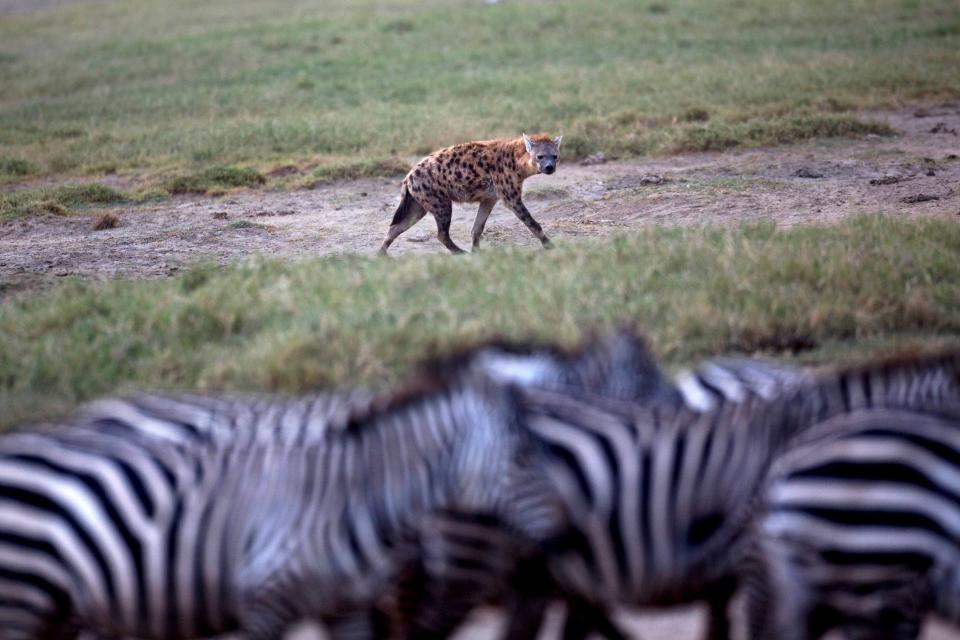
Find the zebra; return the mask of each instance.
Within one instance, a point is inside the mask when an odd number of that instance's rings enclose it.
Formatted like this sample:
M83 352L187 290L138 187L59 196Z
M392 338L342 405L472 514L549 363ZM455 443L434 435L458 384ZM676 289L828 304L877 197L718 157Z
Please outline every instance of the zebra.
M702 411L721 401L739 402L748 397L770 398L779 390L809 379L809 374L799 369L757 359L737 358L720 358L704 362L694 370L680 373L674 386L661 372L643 338L630 327L621 327L572 358L567 354L568 361L579 362L579 367L566 367L566 380L542 352L531 357L517 350L481 349L446 359L455 362L464 357L485 373L502 382L537 388L547 388L569 394L588 394L593 402L617 405L622 401L672 407L689 406ZM541 555L523 559L507 581L512 585L525 584L521 589L508 589L506 604L510 621L506 635L510 638L526 638L535 635L551 598L556 595L567 602L569 628L578 625L610 638L624 637L609 619L604 610L570 593L554 593L539 586L550 582ZM500 574L499 558L489 550L497 534L495 528L476 521L471 514L447 514L446 526L458 528L459 554L472 559L475 582L483 584L489 574ZM399 591L407 598L405 619L415 618L417 598L430 600L414 573ZM724 601L717 606L715 627L720 628L726 621ZM460 621L455 614L447 622ZM469 592L470 586L460 586L461 590ZM520 592L523 597L511 597Z
M765 508L757 526L767 564L761 579L748 586L746 599L751 632L753 638L817 638L834 628L845 630L849 637L907 639L918 637L926 613L934 612L953 625L960 625L960 436L960 403L928 409L869 409L833 418L816 427L776 462L766 494Z
M535 388L520 389L524 421L546 447L546 467L572 519L565 538L550 546L546 561L553 581L568 595L598 605L669 605L705 597L723 603L723 620L714 620L721 608L710 603L714 637L726 636L725 604L738 579L749 580L760 563L752 522L763 506L763 488L770 466L803 431L832 417L846 415L866 407L928 408L958 396L959 352L931 356L874 363L868 366L821 373L765 397L758 393L732 402L719 393L711 410L586 399ZM511 623L521 629L530 622L521 619Z
M288 624L305 616L325 621L335 635L370 635L369 606L411 559L414 547L410 540L426 518L445 509L491 515L510 535L511 544L544 539L561 526L563 514L538 472L537 448L518 420L514 390L468 371L456 376L421 376L411 387L359 411L347 411L342 423L299 446L278 446L255 437L223 440L194 434L187 422L165 433L160 422L133 430L104 418L61 427L0 437L0 638L68 637L80 628L103 634L156 638L187 638L239 629L255 640L277 638ZM254 408L243 419L210 411L200 422L215 431L218 425L259 423Z
M625 406L617 400L627 400L645 405L678 408L685 407L693 411L707 412L724 403L739 403L751 398L769 400L799 385L811 382L814 374L804 369L763 359L730 356L709 359L690 369L681 370L670 383L651 362L623 368L622 374L636 377L632 389L656 391L628 394L595 394L589 398L590 402L604 405L613 410L632 411L635 407ZM514 574L511 582L521 584L522 602L511 602L505 638L527 638L536 634L551 599L556 595L567 604L567 620L563 637L586 637L590 631L608 638L616 639L626 637L610 620L603 608L563 590L538 590L538 586L550 582L544 557L527 560ZM727 583L716 587L708 597L710 637L726 637L728 633L727 609L732 589Z
M227 444L233 449L264 446L277 450L300 448L326 440L331 432L341 430L349 415L370 410L378 396L367 389L349 389L297 397L243 394L154 393L104 399L85 406L71 422L72 431L85 430L96 433L99 441L114 442L128 450L141 439L153 443L143 454L149 459L160 444L182 453L186 469L196 464L189 453L199 446L215 447ZM495 340L465 349L461 353L424 367L435 377L455 378L469 371L502 383L535 384L559 388L589 389L613 396L669 397L673 390L659 374L644 341L632 331L623 329L586 341L574 350L563 350L552 345L523 343ZM488 538L503 539L502 523L483 522ZM451 516L445 526L442 518L427 519L436 527L463 525ZM174 493L180 485L151 484L153 490ZM434 559L434 566L441 566L440 573L456 574L456 567L445 567ZM91 453L95 460L110 453L110 448ZM129 480L148 485L136 473ZM488 518L485 514L470 513L470 518Z

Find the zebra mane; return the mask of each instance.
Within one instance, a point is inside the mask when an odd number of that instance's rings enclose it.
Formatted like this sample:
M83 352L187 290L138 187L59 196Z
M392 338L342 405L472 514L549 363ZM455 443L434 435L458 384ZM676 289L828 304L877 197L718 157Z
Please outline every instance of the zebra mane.
M496 384L502 386L523 385L526 381L514 371L501 377L491 366L478 366L480 358L486 354L531 359L541 357L561 363L573 363L601 347L609 347L616 339L631 350L631 355L650 353L646 341L633 327L623 325L613 334L592 333L571 348L555 342L532 340L520 340L497 336L459 346L444 354L422 361L412 380L393 391L387 392L366 406L350 412L344 417L342 431L355 432L377 416L402 409L430 395L451 389L466 379L482 384ZM519 366L535 367L536 363L530 362Z
M379 394L370 402L360 407L352 408L343 415L339 427L335 430L347 433L357 433L363 430L371 421L380 416L406 408L430 396L452 388L455 378L446 379L431 372L425 370L417 374L413 379L396 390Z

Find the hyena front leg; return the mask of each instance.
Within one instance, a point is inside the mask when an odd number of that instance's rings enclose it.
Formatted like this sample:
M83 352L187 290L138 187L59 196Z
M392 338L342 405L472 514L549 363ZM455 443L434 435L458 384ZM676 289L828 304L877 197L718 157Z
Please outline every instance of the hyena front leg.
M449 232L452 216L452 202L448 200L441 202L430 202L427 209L434 215L437 225L438 238L445 247L454 254L460 254L465 252L450 238Z
M472 249L477 250L480 244L480 240L485 227L486 222L491 212L497 201L496 199L481 200L473 227L472 234Z
M549 248L551 244L550 240L543 231L541 226L532 216L522 201L521 196L520 188L512 185L506 185L502 190L500 195L504 202L524 224L540 241L544 248Z

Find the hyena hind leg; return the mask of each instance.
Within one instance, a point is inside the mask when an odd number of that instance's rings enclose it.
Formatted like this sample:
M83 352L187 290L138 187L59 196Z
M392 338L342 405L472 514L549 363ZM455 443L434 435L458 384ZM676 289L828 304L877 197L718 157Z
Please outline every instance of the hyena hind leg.
M403 212L403 217L398 220L395 218L388 231L387 236L379 250L380 255L386 255L387 251L389 247L397 237L414 225L425 216L427 212L421 204L411 196L405 195L404 200L400 206L406 209Z

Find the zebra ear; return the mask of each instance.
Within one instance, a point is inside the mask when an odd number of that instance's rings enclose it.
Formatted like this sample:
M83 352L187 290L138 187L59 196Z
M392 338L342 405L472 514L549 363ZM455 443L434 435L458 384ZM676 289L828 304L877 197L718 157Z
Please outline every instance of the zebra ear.
M530 138L523 132L522 137L527 152L532 154L533 148L533 144Z

